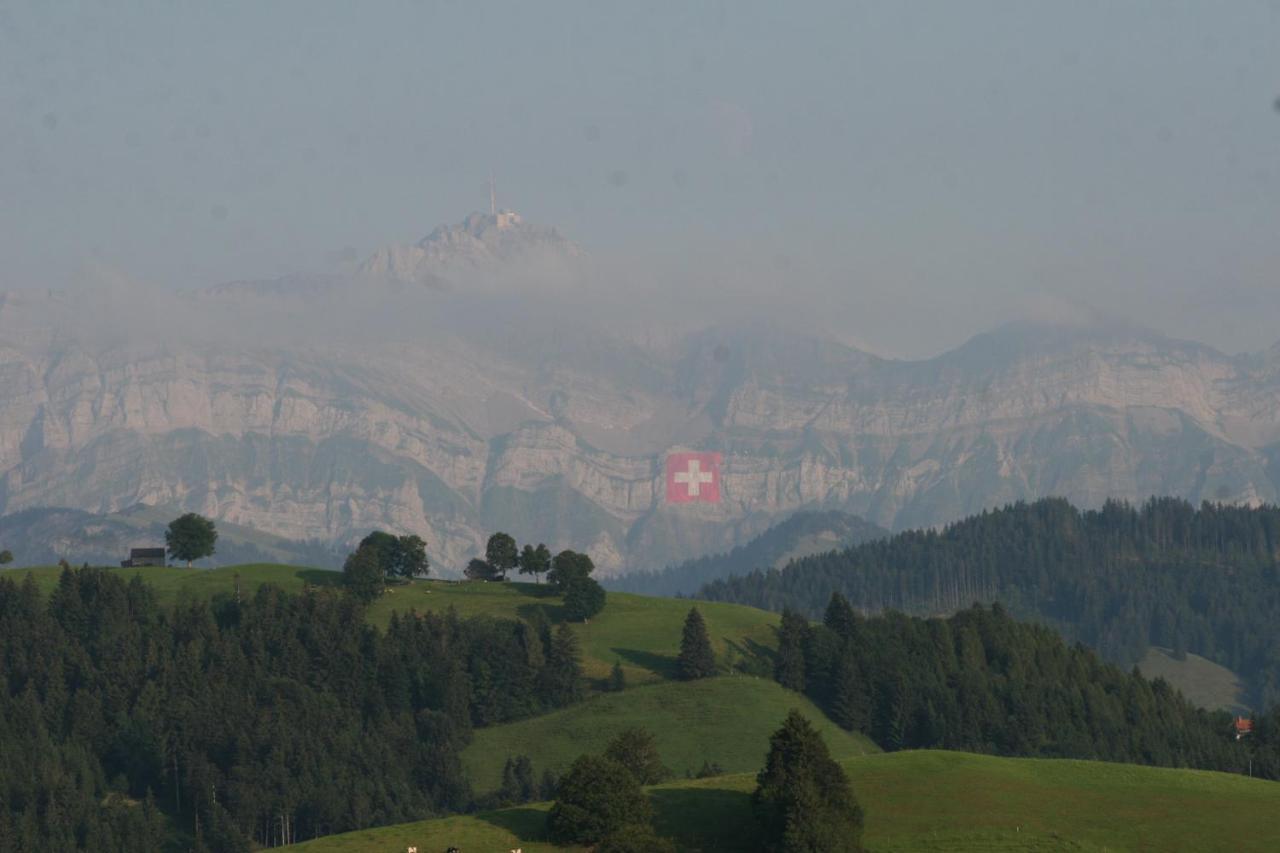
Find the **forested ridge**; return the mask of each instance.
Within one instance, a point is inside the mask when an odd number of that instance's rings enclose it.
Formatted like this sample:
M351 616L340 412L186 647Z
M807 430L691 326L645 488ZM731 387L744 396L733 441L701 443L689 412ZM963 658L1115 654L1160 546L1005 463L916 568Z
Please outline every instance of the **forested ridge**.
M1251 758L1253 774L1280 780L1280 713L1259 715L1252 735L1241 741L1234 740L1231 715L1195 707L1161 679L1150 680L1101 661L1095 652L1079 644L1068 645L1051 628L1015 621L999 605L970 607L946 619L911 617L892 611L869 619L858 614L840 594L833 594L820 625L793 611L783 611L774 676L783 686L806 693L843 728L865 732L885 750L939 748L1003 755L1091 759L1244 773Z
M471 728L554 709L580 698L583 688L575 636L564 626L436 614L394 616L384 633L366 624L358 598L319 588L294 596L265 585L250 599L188 600L166 610L137 576L128 583L103 570L65 570L55 591L44 601L30 577L21 585L0 579L0 850L158 851L167 840L181 850L239 851L341 831L468 809L473 800L458 757Z
M525 618L458 618L454 612L393 614L384 630L367 624L361 596L330 587L289 594L268 585L245 597L234 593L162 606L143 580L89 568L63 571L56 588L43 597L30 574L20 585L0 576L0 806L0 850L241 851L338 832L470 810L479 806L458 756L475 728L535 715L576 702L586 693L576 636L567 624L551 625L538 607ZM866 619L839 596L829 600L820 625L791 610L783 614L772 664L779 683L810 695L840 726L867 733L884 748L943 747L1008 755L1078 757L1241 772L1252 758L1254 775L1280 778L1280 718L1260 714L1253 736L1235 742L1228 715L1194 708L1166 684L1112 667L1082 645L1069 646L1050 628L1017 622L1000 608L969 608L947 619L888 614ZM681 675L695 679L725 671L690 612L681 644ZM512 755L511 802L550 795L556 783L539 782L527 759Z
M1136 507L1112 500L1096 511L1080 511L1061 498L1016 504L965 519L942 530L919 530L796 561L782 571L758 572L705 585L698 597L780 610L789 607L817 618L834 590L865 614L889 608L918 616L954 612L976 602L1001 602L1015 617L1043 622L1059 630L1068 640L1085 642L1110 660L1127 665L1140 659L1150 644L1202 655L1241 674L1256 705L1269 706L1280 700L1280 576L1280 508L1203 504L1198 510L1183 500L1160 498Z
M611 589L647 595L670 596L692 593L705 584L749 569L770 567L787 558L807 537L827 535L837 537L844 544L858 543L888 536L888 531L847 512L830 510L826 511L802 511L769 528L748 542L727 552L698 557L657 571L633 572L607 580L607 586Z

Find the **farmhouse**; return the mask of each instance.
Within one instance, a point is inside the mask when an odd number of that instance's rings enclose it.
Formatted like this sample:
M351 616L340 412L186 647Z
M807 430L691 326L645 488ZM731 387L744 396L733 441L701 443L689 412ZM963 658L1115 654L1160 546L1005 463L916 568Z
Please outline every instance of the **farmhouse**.
M166 565L165 548L133 548L130 552L130 558L121 562L123 568L158 566L162 567Z

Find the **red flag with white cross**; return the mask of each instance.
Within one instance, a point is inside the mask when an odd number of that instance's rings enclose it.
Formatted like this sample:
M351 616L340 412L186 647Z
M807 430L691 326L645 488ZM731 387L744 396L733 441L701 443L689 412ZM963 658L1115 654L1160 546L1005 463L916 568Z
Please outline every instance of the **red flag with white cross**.
M678 452L668 454L666 462L666 499L668 503L684 503L699 502L718 503L720 499L720 476L721 454L717 452Z

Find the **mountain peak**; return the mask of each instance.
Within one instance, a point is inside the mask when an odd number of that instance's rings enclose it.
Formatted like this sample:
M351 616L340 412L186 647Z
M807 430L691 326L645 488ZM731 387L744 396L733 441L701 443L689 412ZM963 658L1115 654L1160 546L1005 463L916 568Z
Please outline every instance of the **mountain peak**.
M474 212L459 223L438 226L413 246L393 245L378 249L361 267L362 273L393 279L437 285L463 272L496 272L521 265L571 262L585 255L583 250L553 227L528 222L517 212L503 209L487 214Z

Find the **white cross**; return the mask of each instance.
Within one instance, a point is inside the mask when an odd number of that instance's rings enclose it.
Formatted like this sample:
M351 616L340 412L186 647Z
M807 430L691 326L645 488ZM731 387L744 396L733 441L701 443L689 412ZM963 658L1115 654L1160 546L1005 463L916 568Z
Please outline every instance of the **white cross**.
M687 484L687 492L690 497L696 497L700 495L700 487L702 483L711 483L715 480L713 473L701 471L699 459L693 458L688 461L688 470L683 472L676 472L673 478L675 482Z

